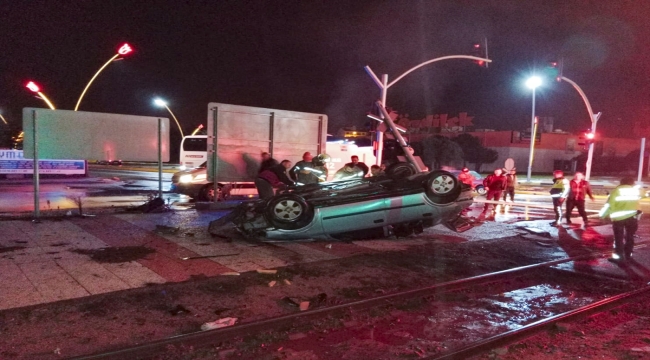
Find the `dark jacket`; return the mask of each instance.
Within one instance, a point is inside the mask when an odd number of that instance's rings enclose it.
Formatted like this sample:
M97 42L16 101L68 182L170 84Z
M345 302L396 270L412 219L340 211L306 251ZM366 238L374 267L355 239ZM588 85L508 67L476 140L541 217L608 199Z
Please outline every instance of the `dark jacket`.
M368 174L369 170L369 168L365 163L361 162L357 162L357 164L356 165L351 162L346 164L345 163L344 167L347 166L354 168L355 167L363 171L363 176L365 176Z
M506 187L509 188L515 188L517 184L517 178L516 174L508 174L505 176L507 180L506 183Z
M494 174L490 174L484 179L483 184L488 190L489 191L501 191L505 189L507 181L505 176L501 175L502 176L498 176Z
M262 161L258 174L259 174L265 170L266 170L272 167L279 164L278 161L272 158L269 158L269 159Z
M587 198L585 197L588 196L593 200L592 192L588 181L582 180L578 182L575 179L570 181L570 189L568 197L570 200L574 200L583 201Z
M289 179L286 173L286 168L281 164L277 164L261 172L258 177L270 183L274 187L278 187L283 183L288 185L292 185L295 183Z

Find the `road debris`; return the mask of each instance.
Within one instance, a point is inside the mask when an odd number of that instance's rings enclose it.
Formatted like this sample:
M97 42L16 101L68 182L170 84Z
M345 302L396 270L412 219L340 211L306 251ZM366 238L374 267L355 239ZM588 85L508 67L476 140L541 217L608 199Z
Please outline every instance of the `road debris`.
M270 287L274 287L275 286L277 282L276 281L272 281L268 283L269 288Z
M219 275L235 276L239 276L241 274L238 272L226 272Z
M169 310L170 314L174 316L181 314L189 314L192 312L183 306L179 304L175 307L173 309Z
M200 256L186 257L180 258L183 260L188 260L199 259L210 258L221 257L234 256L239 255L239 253L236 253L232 254L226 254L214 255Z
M274 270L261 269L257 269L257 273L264 274L276 274L277 272L277 270L273 269Z
M309 309L310 303L309 301L302 301L301 303L300 301L299 307L301 311L305 311Z
M281 300L285 303L289 305L294 307L298 307L300 306L298 302L293 299L289 297L283 297Z
M284 284L289 285L293 284L290 282L292 281L287 280L289 279L285 279L283 280Z
M205 331L231 326L235 324L237 320L237 318L227 317L215 321L206 323L201 326L201 330Z
M156 225L156 227L155 232L161 234L175 234L181 229L178 227L173 227L162 225Z
M325 245L325 248L330 249L332 249L332 244L329 244Z

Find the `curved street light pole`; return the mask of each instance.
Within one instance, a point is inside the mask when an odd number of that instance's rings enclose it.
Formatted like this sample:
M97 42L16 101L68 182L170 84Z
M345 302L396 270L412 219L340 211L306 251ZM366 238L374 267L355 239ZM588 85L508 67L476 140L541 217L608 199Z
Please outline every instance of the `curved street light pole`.
M560 79L567 82L573 86L578 92L582 98L587 108L590 117L591 125L591 133L595 134L596 130L597 123L599 119L602 114L601 112L594 114L592 108L588 99L582 89L573 81L563 76L559 76ZM594 142L592 141L589 146L587 164L586 162L585 180L589 180L590 176L593 158L594 148Z
M450 55L429 60L415 66L403 73L390 83L388 83L388 75L383 73L381 81L376 75L369 66L365 66L364 68L367 73L373 80L380 89L381 93L381 104L385 109L386 105L387 89L393 85L410 73L424 66L438 61L450 59L467 59L479 61L484 61L488 63L493 62L490 59L466 55ZM377 150L376 165L381 165L381 161L383 149L383 134L381 131L377 131ZM379 115L383 116L383 112Z
M95 79L103 70L105 68L118 57L121 55L125 55L133 51L131 47L126 43L119 48L117 53L104 64L94 75L88 83L82 92L73 111L77 111L84 96L88 89Z
M2 114L0 114L0 119L2 119L2 120L6 126L7 124L8 126L8 123L5 118L4 118Z
M182 129L179 122L176 117L168 106L166 102L163 100L158 98L154 100L154 103L158 106L166 108L167 110L171 115L175 121L178 127L182 137L183 138L185 137Z
M30 81L26 86L29 90L39 95L39 98L46 102L46 104L51 108L49 109L55 110L54 106L46 96L40 91L40 87L32 81Z

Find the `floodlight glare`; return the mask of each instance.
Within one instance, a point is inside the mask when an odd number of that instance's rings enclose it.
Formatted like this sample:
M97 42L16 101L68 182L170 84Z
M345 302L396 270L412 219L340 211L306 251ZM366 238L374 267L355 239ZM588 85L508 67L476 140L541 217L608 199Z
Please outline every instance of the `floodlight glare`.
M167 103L163 100L159 98L155 98L157 99L154 99L154 104L160 107L166 107L167 105Z
M531 76L526 82L526 86L532 89L534 89L538 87L542 84L542 80L540 77L536 76Z

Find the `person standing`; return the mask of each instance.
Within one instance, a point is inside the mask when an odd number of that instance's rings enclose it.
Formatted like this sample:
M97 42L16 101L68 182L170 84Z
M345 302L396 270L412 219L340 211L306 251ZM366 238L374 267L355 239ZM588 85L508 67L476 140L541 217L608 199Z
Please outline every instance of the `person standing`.
M359 157L357 155L353 155L352 157L351 155L351 162L344 165L344 167L348 167L355 168L362 171L363 173L362 177L364 177L368 174L369 170L369 167L364 163L359 161Z
M570 185L568 180L564 178L563 170L555 170L553 173L554 178L553 180L554 182L550 191L553 203L555 214L555 221L551 224L557 226L561 225L562 211L562 205L567 197L570 190Z
M634 180L628 177L621 179L619 186L613 190L599 214L601 218L609 217L611 219L614 236L614 252L610 260L615 262L629 260L631 259L634 245L634 236L638 228L638 219L641 213L638 209L640 199L643 197L642 190L634 186Z
M494 201L498 202L501 198L502 193L505 188L506 184L506 178L502 174L502 169L495 169L493 174L491 174L484 179L483 184L487 192L486 195L486 200L490 201ZM498 205L486 202L481 216L484 217L487 213L491 206L494 205L491 215L492 217L497 213Z
M319 176L322 171L314 167L312 154L309 152L305 152L303 155L302 160L298 162L291 168L290 173L291 178L301 185L319 183Z
M279 164L275 165L261 172L255 180L255 184L257 188L260 199L267 199L272 197L276 194L274 188L278 188L284 184L289 185L294 185L294 183L287 175L287 170L293 166L290 160L284 160Z
M472 175L467 167L463 167L461 172L459 173L458 178L460 182L468 185L473 189L475 188L474 183L475 177Z
M594 202L594 198L588 181L584 180L584 175L580 172L576 172L573 179L570 182L570 190L566 202L566 220L567 224L572 224L571 219L571 214L574 207L577 207L579 213L583 220L583 224L581 227L584 231L588 224L588 220L585 208L586 195Z
M503 195L503 199L505 202L509 195L511 203L512 202L514 202L515 189L517 185L517 179L516 170L512 169L505 175L506 179L506 187Z
M262 152L261 156L262 160L258 174L265 170L266 170L278 164L277 160L273 159L269 153L267 152Z

